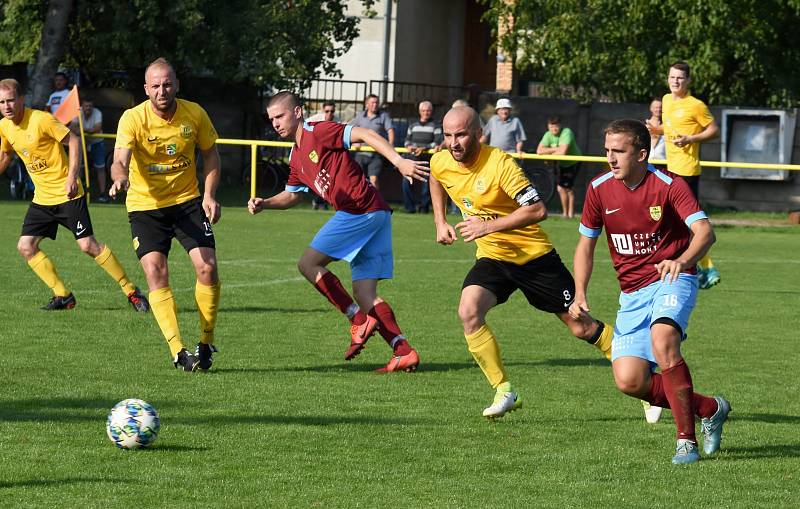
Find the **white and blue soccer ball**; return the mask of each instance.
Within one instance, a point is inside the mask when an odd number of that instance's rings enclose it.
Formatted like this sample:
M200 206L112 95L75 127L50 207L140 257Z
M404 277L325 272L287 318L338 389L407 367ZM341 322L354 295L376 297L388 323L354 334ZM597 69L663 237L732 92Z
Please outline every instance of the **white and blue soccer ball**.
M160 420L157 412L153 406L140 399L126 399L116 404L108 414L106 428L109 439L120 448L129 449L143 448L152 445L157 438L160 427Z

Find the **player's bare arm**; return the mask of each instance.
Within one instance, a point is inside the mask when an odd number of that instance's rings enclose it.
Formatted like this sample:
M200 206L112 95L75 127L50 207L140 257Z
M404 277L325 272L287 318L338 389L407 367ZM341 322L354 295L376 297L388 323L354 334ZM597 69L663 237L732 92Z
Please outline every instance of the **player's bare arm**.
M266 209L277 209L281 210L288 209L302 202L303 198L301 193L291 192L285 190L270 198L266 199L258 197L251 198L248 202L248 210L250 214L254 215Z
M428 162L421 162L403 158L383 137L371 130L364 128L354 127L351 132L351 143L366 143L390 162L411 183L415 179L422 182L426 181L429 174Z
M454 228L447 222L446 215L447 197L446 192L440 182L434 178L430 177L429 180L430 193L436 231L436 242L445 245L451 245L456 239L456 233Z
M573 276L575 283L575 298L569 309L569 315L578 320L582 316L588 316L590 309L587 298L587 294L588 284L593 270L594 254L597 238L592 238L581 235L576 248L573 261Z
M4 173L10 164L12 159L12 152L8 152L0 151L0 174Z
M678 279L679 274L687 267L692 267L706 254L715 241L716 238L710 223L706 218L692 222L691 229L693 235L689 245L677 260L663 260L655 265L662 281L673 282Z
M117 195L127 191L129 184L128 178L129 176L129 166L132 155L132 150L124 148L115 148L112 166L110 171L111 175L112 183L108 191L108 195L113 199L116 199Z
M712 121L704 130L697 134L693 135L684 135L677 138L672 142L677 146L682 147L691 144L705 142L718 136L719 128L716 122Z
M220 205L215 198L216 191L218 187L221 175L221 170L220 157L216 145L208 149L200 151L203 159L204 169L204 192L202 206L206 216L212 224L216 224L221 217L221 209Z
M547 218L547 210L544 204L540 201L530 205L521 206L509 215L486 221L482 220L476 216L469 216L463 221L455 225L455 228L459 230L460 234L465 242L469 242L494 232L510 230L520 228L541 222Z
M68 173L65 185L65 191L68 199L72 199L77 195L78 189L77 181L80 168L80 140L74 133L70 132L68 134L68 144L69 154Z

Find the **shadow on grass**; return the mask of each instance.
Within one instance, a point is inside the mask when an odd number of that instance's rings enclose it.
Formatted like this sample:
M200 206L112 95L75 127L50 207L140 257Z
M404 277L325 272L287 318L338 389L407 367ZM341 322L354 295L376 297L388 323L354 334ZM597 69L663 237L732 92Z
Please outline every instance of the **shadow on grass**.
M322 313L329 312L330 308L304 308L290 307L258 306L251 305L247 306L224 306L220 308L220 311L231 312L271 312L292 314L313 313ZM196 308L187 308L187 309L181 311L196 311Z
M0 489L40 487L46 487L50 486L59 487L72 484L93 483L102 483L129 484L134 482L128 479L118 478L109 479L105 478L79 477L70 477L72 478L54 479L36 479L17 481L0 481Z
M383 364L359 363L342 363L336 364L309 366L279 366L259 368L255 367L243 368L222 368L213 371L220 374L229 373L241 373L302 372L332 373L339 372L369 372L384 366ZM503 363L507 366L536 367L609 367L609 362L604 359L558 358L535 361L513 361ZM472 369L478 369L477 363L471 362L429 363L422 362L417 371L426 372L445 372Z
M782 444L747 447L727 447L723 444L719 460L730 459L752 459L761 458L800 457L800 444Z
M104 420L107 414L119 400L115 398L37 398L35 399L7 400L0 400L0 422L78 422ZM157 408L176 406L174 402L160 400Z
M210 450L206 447L175 444L160 445L157 443L151 447L134 450L135 453L148 453L171 452L201 452Z
M363 425L392 426L401 425L405 426L431 424L436 423L434 419L422 419L403 417L388 417L349 415L308 415L304 416L294 415L228 415L219 415L196 417L176 417L171 419L170 423L190 425L209 425L248 424L321 426L344 425Z
M761 422L773 424L800 424L800 416L796 415L773 414L763 413L743 414L741 415L734 412L731 418L737 421L744 421Z

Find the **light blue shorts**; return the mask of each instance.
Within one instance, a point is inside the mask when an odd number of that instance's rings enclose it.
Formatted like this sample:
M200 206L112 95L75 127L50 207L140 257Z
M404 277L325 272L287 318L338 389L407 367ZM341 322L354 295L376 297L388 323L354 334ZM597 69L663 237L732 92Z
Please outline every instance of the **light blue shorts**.
M379 211L362 214L352 214L338 210L332 217L319 231L311 243L312 248L334 259L349 261L353 281L367 279L391 279L393 275L393 266L391 213L387 211Z
M624 356L633 356L648 360L653 365L657 365L652 351L651 334L650 329L654 322L660 318L669 318L681 327L682 340L686 338L686 332L691 313L695 305L698 288L698 276L681 273L676 281L672 283L657 281L632 293L621 293L619 298L620 308L617 314L612 345L612 361Z

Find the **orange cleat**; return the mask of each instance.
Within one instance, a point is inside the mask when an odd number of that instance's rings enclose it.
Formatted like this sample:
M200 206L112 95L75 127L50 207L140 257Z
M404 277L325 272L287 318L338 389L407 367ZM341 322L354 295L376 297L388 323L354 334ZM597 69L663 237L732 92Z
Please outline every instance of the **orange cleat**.
M400 371L410 372L415 371L419 364L419 357L417 353L413 348L410 353L402 356L393 356L387 365L375 371L382 374Z
M367 318L365 322L359 325L351 325L350 331L351 335L351 343L345 354L345 360L350 360L357 356L364 347L368 339L374 334L378 327L378 322L374 317L367 315Z

